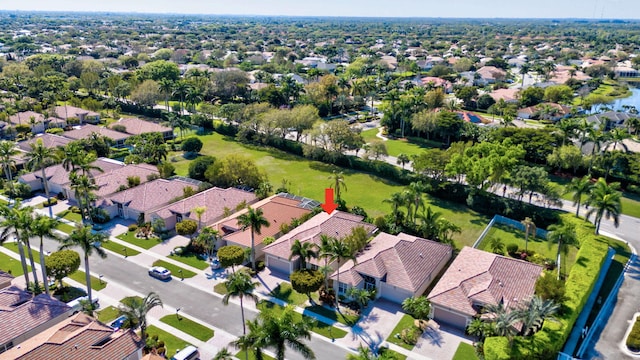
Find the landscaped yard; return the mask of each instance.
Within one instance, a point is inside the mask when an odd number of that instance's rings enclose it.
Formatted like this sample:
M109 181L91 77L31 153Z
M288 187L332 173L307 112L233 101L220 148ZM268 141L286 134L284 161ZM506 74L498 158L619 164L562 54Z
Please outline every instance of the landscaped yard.
M168 256L170 258L201 270L208 269L209 265L206 261L201 259L196 254L190 253L178 255L174 254Z
M20 260L15 259L10 256L0 252L0 270L8 273L16 277L23 275L23 272ZM29 271L32 269L28 266Z
M415 320L411 315L405 314L392 331L387 340L389 342L408 350L412 350L415 345L410 345L404 342L403 340L395 336L400 334L403 330L410 327L414 325Z
M281 282L270 294L272 296L293 305L299 306L305 304L309 298L305 294L301 294L294 290L290 284L285 282ZM318 296L317 292L312 293L312 297L316 301L318 301Z
M460 343L453 357L453 360L477 360L479 359L477 355L476 354L475 349L472 345L465 343Z
M111 241L107 241L100 244L103 248L124 256L134 256L140 254L140 252L131 248L115 242Z
M180 279L181 277L188 278L194 277L197 274L187 269L185 269L177 266L162 260L156 260L153 264L153 266L160 266L165 268L171 271L173 277L176 278Z
M214 286L214 292L221 295L226 295L227 291L227 290L226 286L224 282L220 282Z
M198 339L205 342L214 336L214 330L184 317L171 314L172 315L167 315L161 318L160 321L165 323Z
M138 238L135 236L135 232L127 232L117 236L117 238L144 249L149 249L163 241L159 238L152 238L148 239L142 238Z
M167 355L169 358L176 354L177 351L182 349L191 344L171 334L152 325L147 328L147 332L149 336L157 335L159 340L163 341L167 350Z
M98 278L97 277L91 276L90 280L91 282L91 288L95 291L99 291L103 289L107 286L107 282L103 280L102 281ZM78 270L68 277L84 285L86 284L86 278L85 273L84 271Z
M55 215L57 216L76 223L80 223L82 222L82 218L80 214L79 213L75 213L70 210L65 210Z
M312 331L328 338L337 339L344 338L347 334L347 332L343 330L324 323L319 321L315 321ZM262 311L269 309L272 311L281 312L284 308L280 306L267 301L263 301L258 304L258 308ZM296 312L294 315L294 321L298 322L302 320L303 315Z
M321 315L333 321L341 323L348 326L352 326L359 320L359 315L351 315L340 313L332 309L329 309L323 306L316 305L314 306L309 306L305 307L304 313L311 312Z
M105 308L97 312L98 317L97 315L98 320L104 323L107 323L115 319L119 316L119 309L113 306L109 306Z
M242 360L248 359L249 360L256 360L255 354L251 351L248 354L248 358L246 353L243 349L235 354L235 358ZM275 360L275 358L263 353L261 357L265 360Z
M433 148L440 148L440 142L431 141L424 139L416 138L401 139L390 139L384 142L389 155L396 157L400 154L413 155L417 155L421 153L426 149ZM379 130L376 128L361 132L366 143L373 141L384 141L376 136Z
M74 229L74 227L68 224L64 223L60 223L56 228L58 230L63 232L67 234L70 234Z

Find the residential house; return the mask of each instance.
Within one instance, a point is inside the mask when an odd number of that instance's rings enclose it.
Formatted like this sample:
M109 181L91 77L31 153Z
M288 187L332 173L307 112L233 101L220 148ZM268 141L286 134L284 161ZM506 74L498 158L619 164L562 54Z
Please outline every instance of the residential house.
M393 70L397 69L398 65L398 61L396 57L395 56L383 55L380 59L380 63L385 64L388 69L393 71Z
M507 103L518 103L518 92L521 90L517 88L510 88L504 89L503 88L494 90L488 94L497 102L501 99Z
M0 270L0 289L3 289L9 287L12 283L13 279L15 278L14 276L10 274Z
M47 118L42 114L32 111L26 111L22 112L19 112L9 117L9 121L13 126L22 125L26 125L30 126L32 133L40 133L44 132L45 128L45 122Z
M140 216L146 217L148 214L156 209L168 204L177 198L183 196L185 188L191 188L195 193L199 187L193 183L180 179L157 179L134 187L119 191L107 196L100 202L100 206L109 213L110 217L113 218L117 216L125 219L138 220Z
M144 343L135 333L132 329L125 329L114 331L114 329L83 313L79 313L47 329L27 340L3 354L0 354L0 359L30 360L53 359L78 360L109 360L113 359L138 360L142 358L142 351L144 347Z
M571 115L571 108L567 106L555 103L542 103L540 104L520 109L517 112L517 116L522 119L542 119L547 120L558 121Z
M49 190L51 194L65 193L65 187L69 182L69 171L65 170L62 164L58 164L45 168L45 173L48 183ZM41 169L36 171L22 175L18 178L19 182L27 184L31 187L32 191L40 191L44 189L43 182L42 173ZM126 166L122 162L106 158L98 158L92 165L102 169L105 173ZM101 173L97 170L91 170L91 176L96 176Z
M62 119L68 124L76 123L74 119L77 119L78 123L81 124L87 123L94 124L98 124L100 121L100 114L96 112L68 105L62 106L56 106L54 110L57 118ZM69 121L71 119L74 121Z
M250 205L254 209L258 209L262 210L264 218L271 224L268 226L262 226L260 234L254 234L254 243L256 254L256 259L261 258L263 254L262 250L264 246L263 242L264 238L269 237L277 238L282 235L281 226L288 226L294 219L298 219L310 213L313 208L317 207L318 203L305 198L292 196L288 194L277 194ZM216 223L212 227L220 232L224 236L220 245L237 245L246 248L251 248L251 228L244 229L238 222L238 217L247 212L247 209L243 209Z
M577 70L574 66L558 65L553 72L551 77L549 81L556 84L564 84L570 79L574 79L580 81L587 81L592 78L580 70Z
M587 122L600 129L606 131L616 128L625 126L627 120L639 117L636 115L624 112L609 111L604 113L596 114L592 115L586 118Z
M615 76L618 78L633 78L638 77L640 76L640 72L637 70L631 67L627 66L615 66L614 69Z
M457 328L464 329L476 317L481 315L484 307L491 305L502 305L507 309L515 309L534 295L536 281L543 271L542 267L532 263L503 256L468 247L464 247L428 295L428 299L431 303L431 316L435 321L448 324Z
M498 82L506 80L507 72L499 68L492 66L484 66L477 70L475 75L474 84L484 86Z
M156 132L163 135L164 140L169 140L174 138L173 129L153 122L147 121L137 118L122 118L116 122L111 124L111 129L115 125L119 125L124 127L127 134L134 135L140 135L146 133L152 133Z
M25 141L18 142L18 146L20 150L27 152L31 151L31 144L33 144L40 140L42 141L44 147L48 148L53 149L66 146L72 140L62 136L48 133L42 133L44 134L39 134Z
M165 228L169 230L173 229L177 223L185 219L190 219L198 221L197 215L192 211L197 207L204 207L206 210L202 215L200 220L203 226L208 226L217 221L222 219L232 212L238 207L245 207L250 204L254 203L257 199L254 193L234 188L221 189L223 188L213 187L186 198L165 206L163 206L149 213L145 220L150 221L156 218L161 218L165 223Z
M121 148L125 147L125 142L131 135L91 124L87 124L78 128L74 128L74 130L64 132L62 136L66 137L72 140L77 140L89 138L94 133L105 137L111 140L113 146L117 148Z
M0 290L0 359L4 357L2 353L21 344L26 340L60 322L67 318L72 310L69 306L51 296L44 294L34 295L15 286L11 286ZM14 357L8 357L10 360Z
M362 216L352 214L336 210L329 214L325 212L321 212L302 224L281 237L278 240L264 248L266 266L273 271L289 274L299 268L300 259L296 256L290 258L291 254L291 247L295 240L299 240L304 243L309 242L313 243L319 246L321 243L321 236L324 235L340 239L345 237L351 234L352 230L360 226L364 228L370 236L377 229L374 225L364 222ZM317 259L310 259L308 263L313 268L325 264Z
M422 77L420 80L421 85L427 87L437 88L441 88L445 94L453 92L453 85L448 81L441 78L428 76L430 77Z
M379 233L356 258L356 262L349 260L329 277L334 281L334 289L338 288L338 294L345 294L349 288L353 287L376 291L376 296L401 304L406 298L422 295L444 268L452 256L452 246L402 233L395 236L385 233ZM340 283L337 282L339 272Z

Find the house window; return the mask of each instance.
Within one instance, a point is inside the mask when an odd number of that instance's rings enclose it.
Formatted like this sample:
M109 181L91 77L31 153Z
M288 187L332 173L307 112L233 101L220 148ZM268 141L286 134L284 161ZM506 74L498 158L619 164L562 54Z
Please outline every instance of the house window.
M181 214L177 214L176 217L176 222L178 222L178 223L182 221L183 219L182 215Z
M318 266L313 264L309 264L309 268L312 270L316 271L320 268Z
M347 284L343 283L339 283L338 288L338 294L345 294L347 290Z
M364 280L364 289L368 290L372 290L376 289L376 279L370 276L364 275L361 274Z

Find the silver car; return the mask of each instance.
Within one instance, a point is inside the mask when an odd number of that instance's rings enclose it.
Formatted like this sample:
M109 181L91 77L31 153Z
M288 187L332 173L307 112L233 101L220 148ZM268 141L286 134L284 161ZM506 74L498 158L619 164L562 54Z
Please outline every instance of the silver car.
M171 278L171 271L163 267L159 266L154 266L150 268L148 272L150 276L154 277L161 280L166 280Z

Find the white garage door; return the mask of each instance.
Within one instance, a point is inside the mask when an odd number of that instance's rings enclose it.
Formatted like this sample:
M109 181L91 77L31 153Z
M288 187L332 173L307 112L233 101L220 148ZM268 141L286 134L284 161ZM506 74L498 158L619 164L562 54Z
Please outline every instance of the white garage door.
M288 274L290 273L290 269L289 262L284 260L269 256L267 256L267 264L270 270L280 272L284 274Z
M460 329L466 329L466 317L439 307L434 307L434 319L436 322L445 323L449 325L454 326Z
M401 304L407 297L411 297L411 294L406 291L398 289L394 289L393 286L389 286L382 282L380 289L380 297L396 303Z

